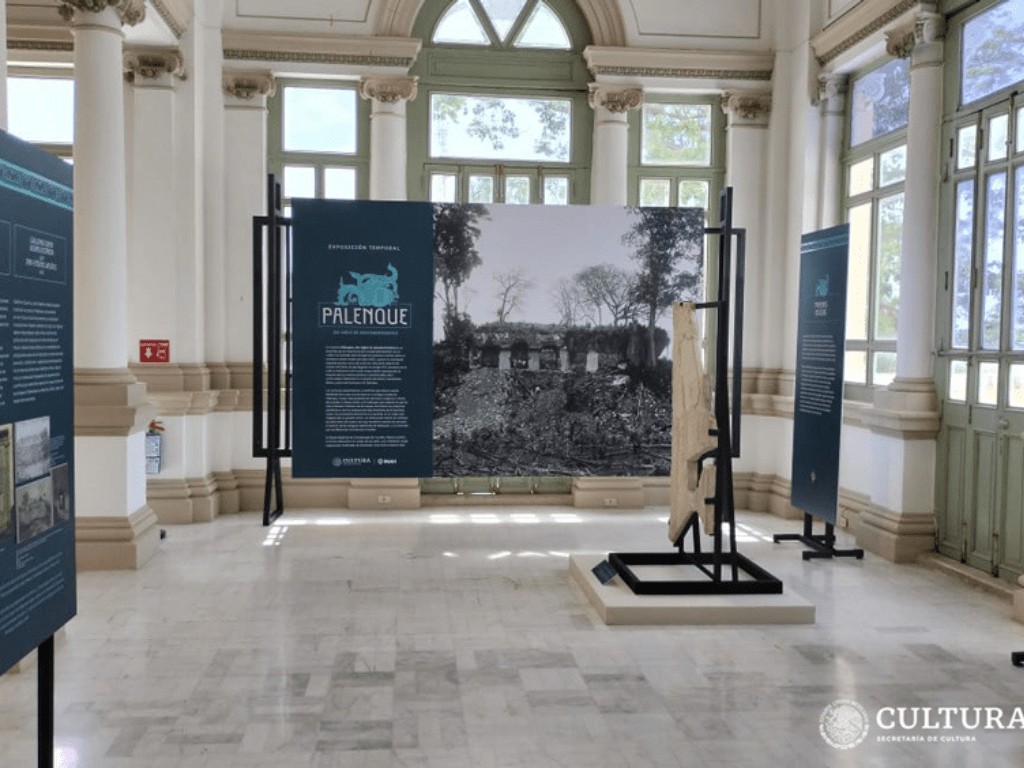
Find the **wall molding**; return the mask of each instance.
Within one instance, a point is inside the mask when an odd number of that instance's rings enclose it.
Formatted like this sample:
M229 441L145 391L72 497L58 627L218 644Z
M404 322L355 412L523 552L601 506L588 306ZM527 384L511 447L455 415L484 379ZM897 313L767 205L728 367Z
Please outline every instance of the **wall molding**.
M222 34L223 56L226 61L238 61L281 62L352 65L357 67L401 69L406 72L415 61L421 49L421 40L405 37L368 37L316 35L296 35L224 30Z
M877 36L879 42L884 42L883 31L888 27L894 25L906 14L922 10L929 10L932 6L919 0L862 0L864 1L839 17L811 40L811 46L818 63L823 67L837 59L841 55L873 37Z
M667 49L611 47L593 45L586 48L583 54L589 70L596 78L687 79L742 81L771 81L774 65L774 57L770 54L735 52L692 51Z
M159 541L158 518L150 507L145 506L126 516L77 516L75 520L76 566L78 571L105 570L138 570L156 554Z

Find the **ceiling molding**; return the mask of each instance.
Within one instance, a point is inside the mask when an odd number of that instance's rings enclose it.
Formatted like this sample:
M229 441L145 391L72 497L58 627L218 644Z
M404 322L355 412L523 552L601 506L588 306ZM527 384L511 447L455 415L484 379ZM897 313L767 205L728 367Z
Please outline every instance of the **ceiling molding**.
M148 0L153 9L179 40L187 29L192 17L191 5L185 0Z
M811 40L811 47L820 65L826 66L848 51L867 41L883 40L883 31L898 22L904 15L919 11L934 9L934 3L921 2L921 0L864 0L860 4L842 15Z
M594 44L601 46L627 46L626 30L619 4L614 0L575 0L589 27ZM424 0L384 0L378 18L375 34L383 36L400 37L408 37L412 35L413 26Z
M708 80L771 81L775 58L770 54L734 52L689 51L591 46L584 50L584 57L591 72L596 78L609 77L662 78Z
M240 60L270 62L293 62L327 64L337 64L408 69L415 61L421 47L421 40L411 38L334 36L322 35L290 35L255 32L242 32L223 30L222 35L224 60Z

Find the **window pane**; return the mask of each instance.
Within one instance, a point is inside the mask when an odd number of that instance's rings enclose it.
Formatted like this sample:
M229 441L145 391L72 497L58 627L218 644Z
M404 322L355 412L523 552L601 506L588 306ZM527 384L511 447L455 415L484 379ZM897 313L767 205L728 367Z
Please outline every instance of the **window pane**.
M544 180L544 204L551 205L567 205L569 202L569 179L565 177L546 177Z
M671 182L667 179L642 179L640 183L640 205L652 207L666 207L670 205L670 198Z
M987 159L990 161L1002 159L1006 158L1008 153L1009 127L1009 114L1004 114L993 117L989 122L989 129Z
M976 162L977 125L970 125L959 128L957 132L957 169L969 168L974 166Z
M315 188L316 180L316 172L314 167L308 166L285 166L283 177L283 193L285 198L316 198Z
M961 402L965 402L967 398L967 384L968 366L966 361L960 360L954 360L950 362L948 392L949 399Z
M546 3L540 2L534 9L515 43L515 47L528 48L539 48L567 50L571 48L571 41L564 27L558 17Z
M864 351L848 351L845 353L844 372L844 381L852 383L867 384L867 373L866 369L867 361L867 353Z
M873 354L873 371L872 384L875 386L886 386L894 380L896 372L896 353L892 352L877 352Z
M909 96L909 68L907 59L895 59L858 79L853 83L851 138L851 146L856 146L868 140L902 128L907 124Z
M1024 365L1020 364L1014 364L1010 366L1008 401L1009 406L1013 408L1024 408Z
M1024 107L1017 109L1016 116L1016 143L1015 150L1017 153L1024 152Z
M505 180L505 203L510 204L526 205L530 203L530 178L525 176L508 176Z
M850 235L847 299L847 339L867 340L871 231L871 204L867 203L851 209L849 213Z
M571 136L571 102L566 99L538 99L507 97L472 96L452 94L432 94L431 99L431 123L430 152L432 157L530 161L568 162L570 158Z
M344 153L353 154L356 150L356 91L351 89L286 86L283 95L283 142L285 151L298 151Z
M971 103L1024 79L1024 59L1020 54L1020 41L1024 36L1024 0L1008 0L978 15L964 24L963 33L961 72L961 91L963 104Z
M883 153L879 156L880 173L879 186L883 187L892 184L905 180L906 174L906 144Z
M902 249L903 215L903 193L880 200L878 208L878 236L876 274L875 339L894 340L896 337L900 289L900 260Z
M1014 243L1013 328L1013 349L1017 350L1024 349L1024 166L1016 168L1015 177L1014 231L1015 233Z
M958 182L957 187L953 278L952 335L951 345L955 348L965 349L969 346L970 330L970 303L973 243L974 207L974 179Z
M12 77L7 80L7 98L8 131L26 141L59 144L72 144L74 139L74 79L53 79Z
M679 181L678 188L678 207L691 207L700 208L707 212L709 199L709 181L699 180L684 179Z
M458 0L445 13L439 21L435 30L433 42L444 43L480 45L489 45L490 41L481 23L467 0Z
M852 197L870 191L874 186L874 158L870 157L866 159L850 166L848 187L849 191L848 194Z
M504 40L507 36L526 4L526 0L481 0L481 4L488 16L500 39Z
M469 177L468 194L468 202L473 203L493 203L494 199L494 177L483 175L472 175Z
M979 366L978 394L977 399L978 403L984 405L998 405L998 378L999 364L996 362L981 362Z
M663 104L652 103L642 105L642 163L650 165L709 165L711 158L711 105Z
M351 200L356 199L356 171L352 168L327 167L324 171L324 198Z
M1006 173L997 173L989 176L987 180L985 211L984 275L982 279L983 284L982 349L998 350L1000 343L1001 295L1003 264L1003 251L1005 224L1005 213Z
M457 202L457 195L458 177L453 174L432 173L431 176L431 191L430 198L431 202Z

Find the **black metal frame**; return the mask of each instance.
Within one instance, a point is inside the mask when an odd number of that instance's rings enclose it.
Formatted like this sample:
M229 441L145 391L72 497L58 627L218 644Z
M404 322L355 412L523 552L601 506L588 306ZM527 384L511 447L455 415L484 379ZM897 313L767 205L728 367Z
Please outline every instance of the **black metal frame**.
M267 527L283 514L284 506L280 459L291 456L291 415L292 381L291 348L292 339L291 286L291 219L283 216L281 188L272 173L268 176L267 197L267 215L253 217L253 457L267 458L263 515L263 524Z
M55 733L55 666L54 637L52 634L37 647L37 760L39 768L54 768Z
M714 505L713 551L701 552L697 513L692 514L675 544L678 551L659 553L610 553L607 559L635 594L781 594L784 586L779 579L737 551L736 541L732 459L740 456L744 289L746 231L733 226L733 189L727 186L720 195L720 226L704 228L705 234L718 235L719 251L717 300L696 305L701 310L717 310L714 409L717 426L710 434L717 437L717 447L700 459L701 471L705 460L714 459L717 472ZM702 578L658 581L640 579L630 567L653 565L694 566L701 574ZM733 378L731 396L728 379L730 327L734 334L732 365ZM732 239L736 237L736 275L732 275ZM688 532L693 533L693 551L686 552L685 539ZM728 551L724 551L724 529L727 524L729 529ZM723 577L723 569L728 569L729 577ZM741 571L750 578L740 580ZM729 299L734 288L734 300Z
M802 534L775 534L772 539L776 543L787 541L798 541L811 549L802 552L802 559L806 561L813 559L830 559L834 557L852 557L863 560L864 550L859 548L849 549L835 549L836 538L834 526L831 522L825 522L825 534L812 534L813 516L808 513L804 513L804 525Z

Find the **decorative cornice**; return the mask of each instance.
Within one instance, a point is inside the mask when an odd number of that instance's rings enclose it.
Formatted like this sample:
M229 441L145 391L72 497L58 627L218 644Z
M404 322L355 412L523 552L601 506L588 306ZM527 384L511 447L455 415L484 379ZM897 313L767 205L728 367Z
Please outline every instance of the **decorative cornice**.
M621 48L590 46L583 51L589 71L597 78L606 77L640 79L646 78L757 81L771 81L774 62L772 55L740 52L710 52L661 49Z
M276 90L276 82L271 72L225 72L222 77L222 87L226 94L248 101L258 96L269 96L274 94Z
M589 86L588 100L591 107L602 107L613 113L620 114L626 113L631 110L639 108L643 103L643 91L639 88L632 88L610 87L592 83Z
M45 40L13 39L9 39L7 44L8 50L45 51L70 52L74 52L74 46L73 42Z
M359 67L399 68L406 71L412 66L421 48L421 40L405 38L357 37L334 35L288 35L224 30L222 34L224 60L241 60L266 62L347 65Z
M61 0L58 9L60 16L67 22L73 21L77 11L99 13L110 7L116 11L122 25L135 26L144 20L146 12L145 0Z
M886 47L887 54L895 58L910 58L913 52L916 42L915 23L911 23L902 25L885 33Z
M824 66L855 46L877 33L909 11L921 5L920 0L869 0L849 13L841 17L839 21L815 37L811 42L812 48L820 65Z
M180 0L148 0L153 8L177 38L181 38L187 28L189 17L189 10L186 4Z
M126 80L134 83L138 77L148 80L154 80L165 75L175 76L181 79L185 79L184 60L181 54L177 49L169 48L140 48L126 50L123 55L123 64Z
M722 97L721 107L726 114L733 114L747 120L753 120L767 115L772 109L772 96L770 92L725 92Z
M370 100L375 100L389 104L396 103L400 101L411 101L416 98L418 77L371 77L361 79L359 85L359 92L361 97Z

